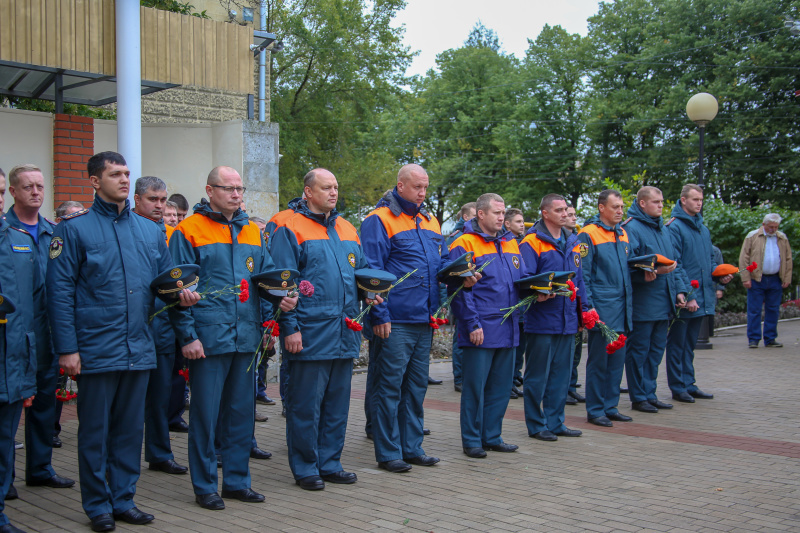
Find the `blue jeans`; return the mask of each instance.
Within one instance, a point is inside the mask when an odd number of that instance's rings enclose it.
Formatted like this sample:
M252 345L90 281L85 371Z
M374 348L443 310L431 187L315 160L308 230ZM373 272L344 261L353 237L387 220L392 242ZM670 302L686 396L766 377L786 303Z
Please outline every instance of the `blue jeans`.
M526 356L527 363L525 368L524 391L525 422L530 436L545 430L559 432L566 428L564 424L565 416L565 404L569 387L569 383L575 335L539 334L528 333L525 335L528 348Z
M627 354L625 364L625 368L630 400L634 403L657 399L655 392L659 365L661 364L666 346L667 330L669 323L668 319L658 321L634 321L633 330L627 342Z
M590 330L588 340L588 353L586 367L586 406L588 420L616 413L620 394L620 385L626 357L626 346L611 354L606 353L607 341L601 332Z
M481 447L485 445L496 445L504 443L501 437L503 418L510 399L509 391L512 384L512 379L515 351L515 347L503 348L490 348L472 347L463 349L463 390L461 398L461 406L460 419L463 447Z
M428 382L430 351L433 331L428 324L405 324L393 323L391 333L387 339L376 338L377 364L377 374L373 379L373 396L370 401L376 461L382 462L425 455L422 448L423 434L423 404Z
M673 394L679 394L685 392L692 392L698 390L695 384L695 372L693 363L694 357L694 351L704 316L687 318L677 318L669 329L667 339L667 365L668 385Z
M779 314L779 309L783 292L779 275L763 275L760 282L753 280L751 287L747 292L747 334L749 343L757 343L762 339L761 312L763 305L764 309L763 338L765 345L774 342L777 337L777 325Z

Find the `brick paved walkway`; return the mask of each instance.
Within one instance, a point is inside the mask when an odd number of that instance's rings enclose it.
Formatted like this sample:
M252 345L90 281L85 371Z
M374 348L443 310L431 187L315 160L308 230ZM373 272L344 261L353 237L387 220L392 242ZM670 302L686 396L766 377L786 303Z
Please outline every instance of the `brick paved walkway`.
M697 353L698 386L715 394L715 400L680 405L655 415L630 411L630 401L621 401L621 410L636 420L605 430L586 424L583 406L567 407L568 425L585 431L583 437L546 443L527 438L521 400L511 400L504 426L504 440L521 446L516 454L491 453L485 460L469 459L461 453L458 421L459 395L452 390L451 364L432 364L431 374L446 381L444 385L430 387L426 404L426 424L434 433L424 441L426 453L442 458L441 464L430 468L416 467L407 474L390 474L377 469L371 441L363 437L363 394L365 375L354 376L348 436L343 456L345 467L358 473L359 482L351 486L330 485L322 492L305 492L294 485L288 467L280 406L258 408L271 416L269 422L256 425L259 444L275 453L271 461L251 461L253 488L268 495L266 504L245 504L229 500L223 512L204 511L195 504L188 476L170 476L143 469L136 499L138 507L157 515L151 526L118 525L118 531L210 532L215 531L556 531L800 531L800 393L796 381L800 375L800 321L787 321L778 326L784 349L748 350L743 328L723 330L713 340L716 349ZM30 531L89 531L78 488L60 490L29 488L18 480L19 500L7 502L6 511L14 524ZM66 415L62 437L65 446L53 454L58 473L77 479L75 419ZM176 434L172 443L178 461L186 465L186 434ZM17 454L17 472L24 472L24 449ZM659 385L664 400L669 398L663 374Z

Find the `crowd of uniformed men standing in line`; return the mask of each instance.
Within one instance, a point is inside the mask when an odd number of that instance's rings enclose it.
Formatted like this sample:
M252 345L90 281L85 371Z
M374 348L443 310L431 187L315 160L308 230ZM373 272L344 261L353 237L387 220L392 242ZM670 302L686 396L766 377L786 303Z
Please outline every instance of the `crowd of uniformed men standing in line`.
M429 182L425 169L413 164L400 168L396 187L387 192L357 230L337 213L338 183L331 171L316 168L305 175L303 193L261 229L241 210L245 189L239 173L231 167L214 167L194 214L178 221L179 205L167 205L165 182L152 176L136 180L133 211L127 200L131 179L123 156L107 151L90 158L87 176L97 194L91 208L62 204L57 225L41 216L45 178L35 165L22 165L9 171L8 187L15 201L0 222L0 332L0 474L0 511L5 498L13 497L14 436L25 403L26 485L68 488L75 482L57 475L50 463L58 418L55 395L60 368L78 382L78 460L82 503L94 531L113 531L116 519L140 525L155 519L134 505L143 438L149 468L171 474L190 474L197 502L204 509L224 510L224 498L263 503L265 497L251 489L249 457L269 458L254 442L255 380L250 368L257 348L267 342L261 325L280 309L281 387L290 468L297 484L306 490L323 490L326 482L348 484L358 480L340 464L349 410L353 359L358 357L363 334L349 323L369 303L374 304L364 319L363 335L371 341L366 400L367 437L373 439L378 466L392 473L440 462L424 452L423 400L428 386L429 355L440 304L439 273L471 251L474 270L448 285L455 325L453 363L456 390L461 391L461 435L463 452L472 459L519 448L502 440L502 421L511 395L523 395L528 435L544 442L582 434L565 426L564 404L585 401L588 421L601 427L632 420L617 410L624 367L633 409L649 413L673 407L656 396L656 374L666 349L669 388L674 399L688 403L713 397L696 387L692 355L702 317L714 313L715 295L710 237L701 219L702 188L686 184L667 224L662 221L663 195L656 187L642 187L624 219L623 197L613 189L600 193L597 213L577 232L575 211L560 194L547 194L540 202L540 219L526 233L521 211L507 208L501 196L487 192L461 210L456 231L446 239L437 220L423 206ZM185 359L193 393L188 428L188 468L176 463L169 444L171 379L177 352ZM534 304L503 317L518 301L517 283L524 278L554 271L572 273L577 299L539 293ZM294 270L314 286L312 295L289 294L274 305L247 292L242 283L261 273L280 276ZM217 298L201 298L199 292L178 287L179 305L167 307L153 296L150 283L160 274L196 264L202 291L221 291ZM626 346L609 355L602 332L589 330L584 399L576 390L583 312L593 309L611 330L629 337ZM355 272L364 267L407 277L384 298L361 302ZM651 272L629 268L629 258L657 253L676 262ZM0 512L0 532L20 531ZM0 200L7 183L0 171ZM222 471L222 490L218 492L218 465Z

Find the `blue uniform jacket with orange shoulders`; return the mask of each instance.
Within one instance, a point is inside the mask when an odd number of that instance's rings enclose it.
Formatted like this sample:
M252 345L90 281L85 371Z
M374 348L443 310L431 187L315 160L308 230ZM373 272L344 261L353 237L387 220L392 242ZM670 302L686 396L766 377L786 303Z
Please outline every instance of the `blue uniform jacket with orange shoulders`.
M503 310L517 304L519 300L515 282L522 277L523 265L518 243L510 231L501 232L495 237L481 231L476 219L465 222L464 233L450 245L449 258L453 260L470 251L474 252L474 261L479 270L486 262L492 262L481 271L482 277L471 289L462 289L453 300L452 308L457 320L458 346L463 347L476 347L470 342L469 335L474 329L483 328L484 340L480 348L505 348L519 346L519 316L521 311L517 310L504 321L503 316L507 311ZM458 287L448 286L448 291L451 295Z
M257 225L249 220L243 211L237 210L230 221L221 213L213 211L209 203L204 199L194 207L194 214L183 220L175 229L170 239L169 250L176 264L196 264L200 266L198 291L213 290L240 285L242 280L249 282L252 274L274 269L274 265ZM182 347L197 339L201 341L206 355L219 355L235 353L255 353L262 336L262 323L264 318L270 314L271 306L259 297L256 289L252 288L249 299L243 303L234 292L215 298L205 298L182 314L182 319L174 323L178 342Z
M282 217L269 241L269 248L277 268L297 269L300 273L300 279L309 281L314 287L314 294L310 296L301 295L296 309L290 312L282 312L279 318L282 352L292 360L323 360L357 358L361 342L361 333L347 328L344 317L355 318L360 312L360 303L357 292L355 269L368 268L356 229L334 210L327 216L311 212L305 200L301 200L292 208L293 214ZM297 353L291 353L285 350L284 338L299 331L302 335L303 349Z
M630 245L627 234L619 224L611 227L602 222L597 214L588 220L578 235L579 242L578 249L582 259L583 278L586 292L586 304L597 311L601 320L614 331L629 334L632 329L632 288L628 263Z
M362 223L361 231L364 253L370 268L382 270L392 273L399 279L409 272L417 271L392 289L385 303L374 307L369 317L373 326L389 322L422 324L430 322L430 317L439 308L439 291L437 273L446 262L446 248L438 221L423 208L400 197L395 188L384 196Z
M581 265L581 258L577 244L578 239L576 234L563 227L562 232L568 232L563 250L559 247L558 243L547 230L543 222L539 221L529 229L520 245L520 250L524 265L523 277L551 271L572 271L576 273L572 281L578 289L578 298L573 302L567 297L557 296L542 302L533 303L525 313L524 328L525 333L550 334L576 334L579 326L578 314L587 309L586 304L586 296ZM582 308L578 307L580 301Z

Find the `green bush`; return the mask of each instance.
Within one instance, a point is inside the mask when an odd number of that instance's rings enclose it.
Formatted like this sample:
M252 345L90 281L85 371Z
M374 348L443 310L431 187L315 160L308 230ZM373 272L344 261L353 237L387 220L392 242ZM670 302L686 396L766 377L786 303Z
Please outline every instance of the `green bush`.
M713 244L720 248L725 263L737 265L743 241L749 232L760 227L764 216L772 212L777 213L783 218L779 230L786 234L792 247L793 261L793 276L792 285L784 291L784 300L793 296L797 282L798 270L800 263L800 251L797 246L800 241L800 213L767 206L760 206L752 209L739 207L714 200L705 202L703 215L705 223L711 233ZM736 276L726 288L724 297L718 302L717 312L746 312L746 291L742 285L740 276Z

